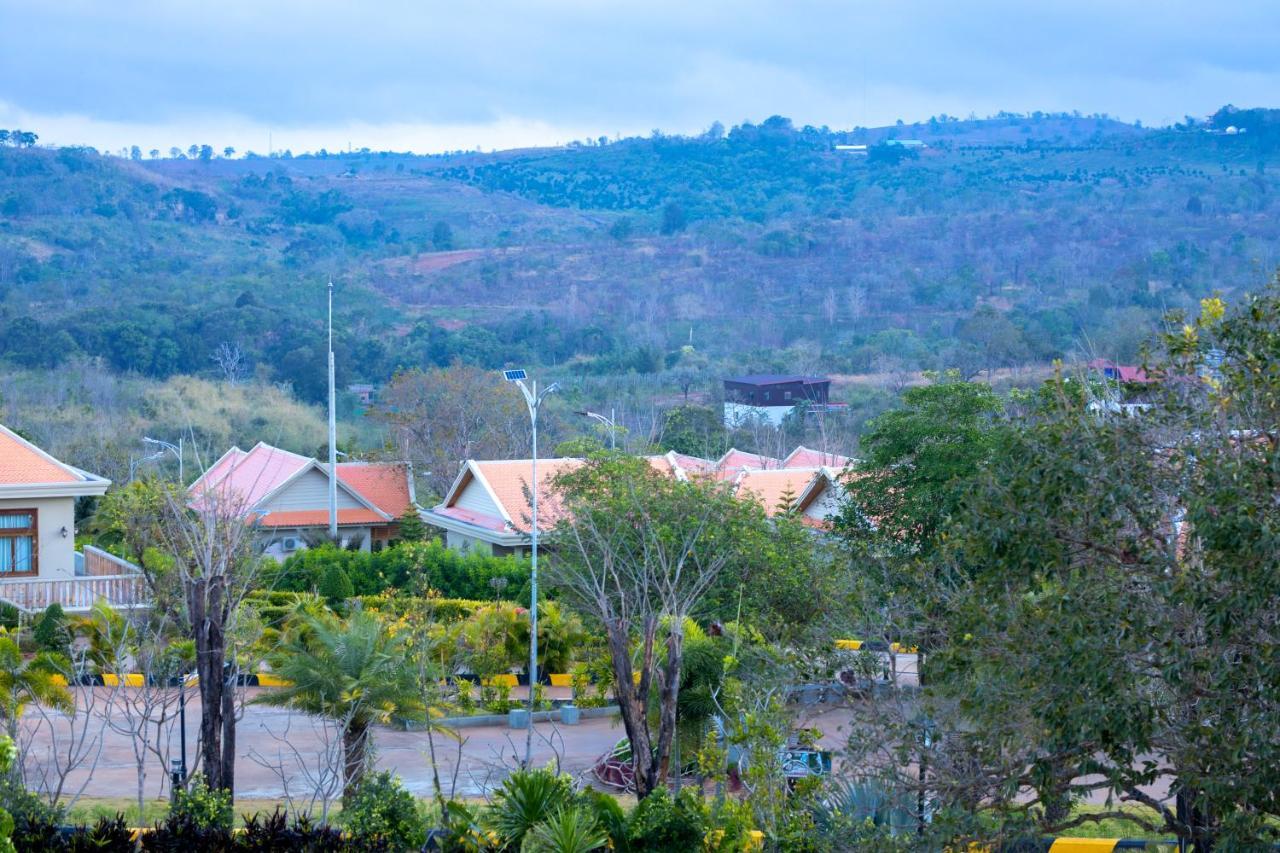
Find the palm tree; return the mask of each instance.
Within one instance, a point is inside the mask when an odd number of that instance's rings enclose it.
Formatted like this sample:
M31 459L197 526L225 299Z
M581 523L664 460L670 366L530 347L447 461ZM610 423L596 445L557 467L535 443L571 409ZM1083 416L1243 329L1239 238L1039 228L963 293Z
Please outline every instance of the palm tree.
M67 712L73 709L73 700L63 673L69 672L70 666L64 657L55 653L41 652L30 660L25 660L16 641L10 636L0 634L0 716L10 737L17 742L19 720L27 705L35 702Z
M421 691L408 661L407 636L391 632L375 615L361 610L344 621L331 614L299 613L272 658L274 671L290 685L259 696L255 701L279 707L287 707L334 720L342 730L344 799L356 791L366 768L372 724L389 722L393 718L420 720L425 714Z

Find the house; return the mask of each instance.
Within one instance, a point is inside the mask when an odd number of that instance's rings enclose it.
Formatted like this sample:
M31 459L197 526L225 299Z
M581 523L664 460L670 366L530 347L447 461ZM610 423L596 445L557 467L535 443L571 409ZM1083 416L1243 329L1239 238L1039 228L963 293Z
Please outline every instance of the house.
M1121 383L1148 384L1155 381L1139 366L1121 365L1105 359L1095 359L1087 363L1087 367L1098 374L1104 379Z
M828 410L832 407L829 401L830 381L827 377L795 375L764 374L743 376L724 379L724 425L731 429L761 420L775 426L781 425L798 404L806 403L806 410Z
M329 465L261 442L248 451L233 446L190 486L190 504L197 509L230 511L252 522L259 529L262 552L281 560L318 538L327 535L329 519ZM397 537L400 517L416 504L411 466L407 463L339 462L336 481L338 534L345 544L368 551Z
M802 446L798 446L789 454L783 458L781 466L789 468L800 467L828 467L839 471L849 466L855 461L850 457L827 451L816 450Z
M347 385L347 391L355 396L363 407L367 407L373 403L375 398L376 390L375 385L364 383L356 383Z
M741 471L733 481L736 494L741 498L751 498L760 503L770 518L786 512L796 512L808 525L822 527L840 511L840 500L843 493L839 470L826 467L808 468L801 467Z
M132 565L96 549L86 548L84 555L75 552L75 506L78 498L102 496L110 485L110 481L62 462L0 424L0 599L32 612L57 602L67 610L87 610L100 597L117 606L132 606L143 601L143 580Z
M532 460L468 460L440 503L420 513L424 522L443 531L447 547L465 551L477 550L496 555L526 555L530 544ZM770 516L776 515L789 500L811 526L820 527L837 512L843 491L839 468L830 466L786 467L779 459L732 449L716 461L675 453L644 457L656 471L682 481L704 477L731 483L736 495L759 502ZM551 484L556 476L586 463L580 458L538 459L536 488L539 496L538 530L545 533L556 525L565 512L552 495ZM787 458L817 453L806 448L797 448ZM832 462L848 458L831 455Z

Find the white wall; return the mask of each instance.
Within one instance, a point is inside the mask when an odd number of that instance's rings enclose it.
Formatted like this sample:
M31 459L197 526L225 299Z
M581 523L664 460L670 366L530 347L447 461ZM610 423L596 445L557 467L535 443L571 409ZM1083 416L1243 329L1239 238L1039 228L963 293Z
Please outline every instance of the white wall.
M311 469L290 484L286 489L266 503L263 508L268 511L278 511L324 509L328 508L328 476L315 469ZM362 504L340 487L337 491L337 505L339 509L362 508Z
M794 410L794 405L778 406L754 406L730 402L725 402L723 421L725 427L731 429L748 425L757 419L776 427L781 425L786 417Z
M43 579L75 578L74 557L75 548L74 507L75 498L69 497L56 498L41 498L0 500L0 509L36 509L38 516L38 577ZM64 526L67 530L67 536L63 538L61 531Z

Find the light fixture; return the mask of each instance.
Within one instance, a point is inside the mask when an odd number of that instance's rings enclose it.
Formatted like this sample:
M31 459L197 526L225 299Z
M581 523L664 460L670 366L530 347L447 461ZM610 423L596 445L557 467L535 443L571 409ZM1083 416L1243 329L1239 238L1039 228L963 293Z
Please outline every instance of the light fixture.
M60 532L62 538L67 538L69 535L69 531L67 526L62 526Z

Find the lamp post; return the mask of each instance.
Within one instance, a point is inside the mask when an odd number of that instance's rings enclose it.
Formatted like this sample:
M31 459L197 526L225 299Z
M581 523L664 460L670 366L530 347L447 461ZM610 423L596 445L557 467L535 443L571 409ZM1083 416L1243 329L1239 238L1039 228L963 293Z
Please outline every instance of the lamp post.
M576 412L576 414L593 419L605 426L609 433L611 451L616 450L616 442L617 426L615 409L611 408L609 417L587 410L581 410Z
M537 616L538 594L537 583L538 549L537 424L538 409L545 396L557 390L559 384L553 383L539 392L537 382L533 380L532 387L526 385L527 373L524 369L503 370L504 379L517 385L525 398L530 416L532 449L531 498L531 598L530 616L529 721L526 737L526 750L524 766L527 770L531 765L533 718L536 709L535 700L538 675L537 662Z
M184 473L184 463L183 438L181 437L178 445L144 436L143 443L157 446L163 450L167 450L173 453L178 460L179 468L179 482L185 486Z
M135 478L138 467L147 462L161 458L164 454L163 449L139 458L130 457L129 476L129 482L132 482Z

